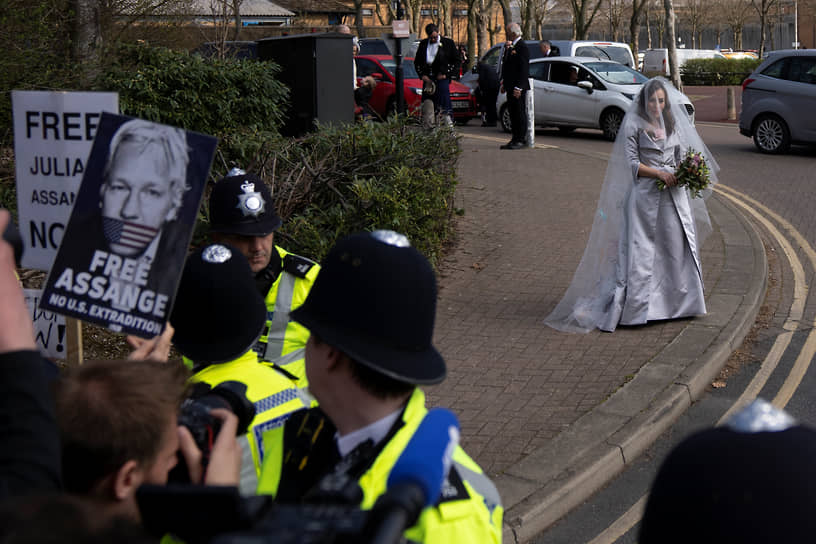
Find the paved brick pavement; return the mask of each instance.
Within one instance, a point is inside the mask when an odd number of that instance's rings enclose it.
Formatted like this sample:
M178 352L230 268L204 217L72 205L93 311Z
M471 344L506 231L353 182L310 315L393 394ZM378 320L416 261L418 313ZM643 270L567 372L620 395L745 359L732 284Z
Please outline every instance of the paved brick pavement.
M519 540L541 526L541 519L560 515L560 508L568 503L557 497L585 484L560 485L564 475L587 474L590 479L601 477L598 463L606 464L608 477L624 463L616 459L636 441L631 433L650 434L667 412L678 415L705 385L714 366L721 364L746 331L764 285L764 255L742 220L713 198L710 202L715 230L701 250L709 316L619 329L614 333L565 334L546 327L542 321L563 295L585 247L606 165L603 153L573 151L546 146L531 150L505 151L498 148L507 139L493 129L467 128L462 143L456 206L465 210L457 222L456 247L442 263L435 342L448 362L448 379L428 391L430 404L451 407L460 417L463 446L496 480L508 511L505 541ZM645 410L664 392L660 416ZM637 419L634 431L617 431L620 441L605 438ZM544 515L540 512L558 502L558 507ZM733 318L741 311L746 319ZM594 415L606 411L606 419Z

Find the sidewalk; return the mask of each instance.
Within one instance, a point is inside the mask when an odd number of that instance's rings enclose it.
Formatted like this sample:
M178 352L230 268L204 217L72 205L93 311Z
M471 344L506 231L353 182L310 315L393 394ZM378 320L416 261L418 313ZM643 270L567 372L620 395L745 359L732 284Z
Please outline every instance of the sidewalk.
M442 264L435 341L448 363L448 377L441 385L428 389L430 404L449 407L459 414L463 445L497 483L505 508L504 542L525 542L584 500L633 460L703 392L752 325L765 289L765 254L757 235L741 216L715 196L708 201L714 229L701 253L709 314L701 318L621 328L614 333L564 334L547 327L541 322L562 296L583 253L608 159L604 153L546 146L548 138L538 137L536 150L499 151L508 138L495 130L473 126L464 129L456 206L465 210L458 221L456 246Z

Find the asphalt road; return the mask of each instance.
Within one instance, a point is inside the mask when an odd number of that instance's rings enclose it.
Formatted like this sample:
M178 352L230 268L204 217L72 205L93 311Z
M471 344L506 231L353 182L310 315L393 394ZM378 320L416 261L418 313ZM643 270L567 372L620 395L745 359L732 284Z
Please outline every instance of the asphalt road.
M816 274L816 192L815 184L816 148L794 148L789 155L771 156L759 154L749 139L740 135L733 124L698 122L698 130L720 164L721 198L728 198L741 205L763 239L768 257L769 277L765 303L752 333L730 360L726 370L703 397L687 413L626 471L591 499L534 540L540 544L592 542L636 543L638 501L643 500L662 459L676 443L693 431L713 425L744 395L756 395L784 408L800 421L816 425L816 409L812 393L816 388L816 371L810 365L815 347L816 295L809 288ZM568 137L550 130L538 132L536 141L592 153L607 153L611 146L594 131L577 131ZM773 361L775 349L781 354Z

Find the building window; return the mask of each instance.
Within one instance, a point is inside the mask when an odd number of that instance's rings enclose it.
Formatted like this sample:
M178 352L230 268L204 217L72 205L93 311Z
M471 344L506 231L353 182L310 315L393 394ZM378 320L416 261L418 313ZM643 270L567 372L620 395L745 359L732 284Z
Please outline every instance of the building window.
M343 19L342 15L338 14L329 14L328 17L328 25L333 26L335 25L339 25L343 23Z
M362 10L362 15L365 16L372 16L373 14L373 13L372 9L369 9L365 8L363 9Z
M454 16L460 16L465 17L469 14L468 13L467 9L457 9L459 10L454 10L453 13Z

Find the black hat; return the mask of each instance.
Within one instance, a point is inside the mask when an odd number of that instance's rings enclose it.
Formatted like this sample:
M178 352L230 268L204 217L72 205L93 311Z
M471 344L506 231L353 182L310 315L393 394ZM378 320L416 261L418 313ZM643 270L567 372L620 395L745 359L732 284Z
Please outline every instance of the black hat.
M716 543L732 542L743 544L778 542L807 542L816 536L816 430L797 424L788 416L760 399L745 409L745 413L755 413L747 418L739 415L725 426L699 432L685 439L669 455L661 467L651 490L642 521L639 542L643 544Z
M304 304L290 314L292 319L302 324L328 344L339 349L358 362L397 380L414 384L434 384L443 380L446 372L444 360L432 344L437 292L434 273L426 258L410 245L406 237L391 231L355 234L339 241L329 252L322 264L321 270Z
M210 231L215 232L253 236L266 236L279 228L282 222L274 208L271 194L265 183L256 175L246 173L242 170L235 168L213 186L209 201Z
M250 266L245 256L237 249L228 245L214 244L194 252L187 259L169 321L175 329L173 343L181 354L197 362L215 363L230 361L247 352L261 335L266 322L266 309L263 297L256 288Z

